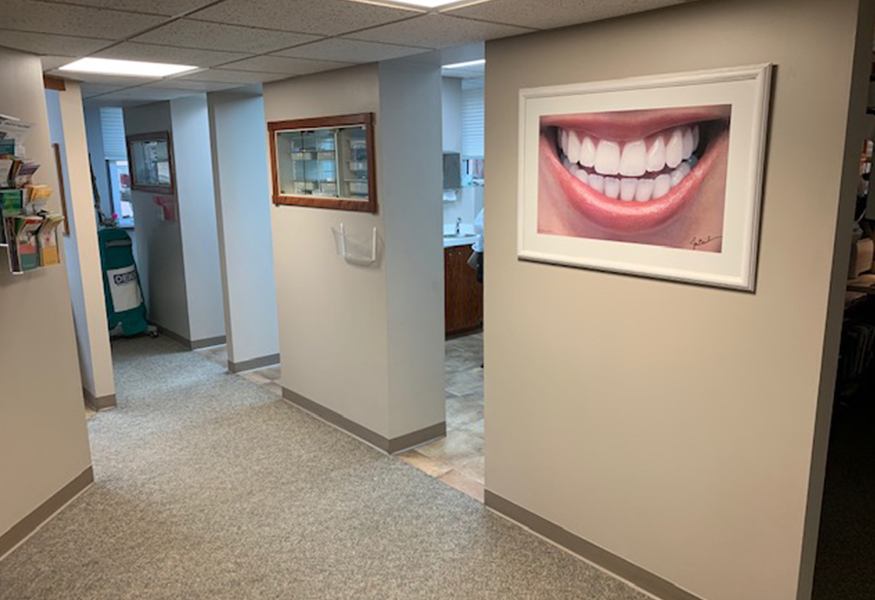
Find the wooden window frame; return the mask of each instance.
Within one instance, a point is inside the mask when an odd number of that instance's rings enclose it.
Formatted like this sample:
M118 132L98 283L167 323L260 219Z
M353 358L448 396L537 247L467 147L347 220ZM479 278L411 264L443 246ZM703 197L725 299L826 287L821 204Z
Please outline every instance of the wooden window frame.
M60 201L60 205L63 217L63 232L64 236L70 236L70 229L67 205L67 198L63 174L63 162L59 143L52 143L53 150L57 173L58 181L58 186Z
M172 144L172 137L169 131L160 131L126 136L126 144L127 156L131 181L131 190L141 191L167 195L171 195L175 194L176 173L175 172L175 162ZM166 142L168 151L168 158L170 165L170 178L171 180L169 185L142 185L137 182L135 173L136 171L132 158L131 147L133 142L142 142L145 141L162 141Z
M267 122L271 163L272 193L273 203L278 206L284 205L374 213L378 212L374 127L375 118L374 113L360 113L346 115ZM360 201L337 198L288 194L280 193L276 138L278 132L294 130L342 127L360 125L365 127L365 133L368 169L368 201Z

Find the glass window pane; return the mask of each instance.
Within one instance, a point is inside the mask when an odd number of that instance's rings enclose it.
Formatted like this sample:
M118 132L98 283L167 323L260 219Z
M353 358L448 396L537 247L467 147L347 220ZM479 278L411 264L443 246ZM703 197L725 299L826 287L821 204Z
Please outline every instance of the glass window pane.
M364 126L344 127L281 131L276 133L277 162L279 191L283 195L308 196L368 201L368 168L366 134Z

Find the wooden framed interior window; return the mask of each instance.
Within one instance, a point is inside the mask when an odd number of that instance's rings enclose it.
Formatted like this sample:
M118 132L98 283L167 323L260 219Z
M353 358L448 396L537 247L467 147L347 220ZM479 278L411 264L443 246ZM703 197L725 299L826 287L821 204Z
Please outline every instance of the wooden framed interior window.
M377 213L377 204L373 112L348 115L269 122L268 129L270 144L274 205L292 205Z
M162 194L173 194L175 190L175 175L171 139L168 131L131 135L126 137L129 169L131 180L131 189Z

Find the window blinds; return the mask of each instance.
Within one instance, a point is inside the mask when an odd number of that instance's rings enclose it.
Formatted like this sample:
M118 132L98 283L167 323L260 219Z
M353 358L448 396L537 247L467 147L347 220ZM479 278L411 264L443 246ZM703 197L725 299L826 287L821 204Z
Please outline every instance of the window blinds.
M484 78L469 78L462 80L462 156L467 157L484 157Z
M100 110L100 119L105 159L110 160L126 160L125 130L124 127L123 112L120 107L102 107Z

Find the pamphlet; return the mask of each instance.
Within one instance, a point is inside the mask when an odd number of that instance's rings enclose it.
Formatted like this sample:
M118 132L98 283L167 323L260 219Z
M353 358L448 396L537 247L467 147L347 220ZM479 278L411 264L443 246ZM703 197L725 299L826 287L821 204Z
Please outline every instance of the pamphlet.
M60 264L60 256L57 233L59 225L63 222L64 218L59 215L48 215L43 220L43 222L38 231L37 235L39 250L39 260L40 266L46 266Z
M34 269L40 266L40 261L37 237L37 233L43 222L43 217L39 216L20 215L14 218L14 223L13 230L14 236L10 242L10 246L14 245L19 271L25 271Z
M4 189L0 191L0 245L4 245L7 243L6 228L4 222L6 217L13 217L19 215L24 207L22 201L23 195L21 190L11 189Z
M30 184L25 188L27 191L27 202L37 204L46 202L51 197L52 189L50 186L43 184Z
M23 187L30 184L33 175L39 168L41 164L30 161L26 161L16 160L13 165L11 174L14 186L17 187Z

